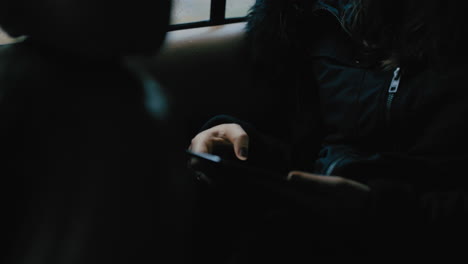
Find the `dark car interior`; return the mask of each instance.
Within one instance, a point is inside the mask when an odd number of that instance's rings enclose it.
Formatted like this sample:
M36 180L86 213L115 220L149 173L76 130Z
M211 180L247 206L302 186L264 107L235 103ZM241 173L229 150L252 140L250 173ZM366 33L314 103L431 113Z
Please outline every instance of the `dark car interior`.
M377 252L377 257L432 254L437 253L463 252L468 206L466 177L459 173L466 161L466 90L457 83L464 74L466 62L461 36L468 31L459 12L462 1L393 1L223 0L143 0L121 1L89 0L1 0L0 5L0 166L1 182L2 238L7 244L0 255L1 264L91 264L166 263L173 264L264 263L303 263L302 258L345 256L346 260ZM201 132L206 130L198 152L191 150ZM210 173L220 175L215 181L205 175ZM241 137L230 137L233 133L242 131Z

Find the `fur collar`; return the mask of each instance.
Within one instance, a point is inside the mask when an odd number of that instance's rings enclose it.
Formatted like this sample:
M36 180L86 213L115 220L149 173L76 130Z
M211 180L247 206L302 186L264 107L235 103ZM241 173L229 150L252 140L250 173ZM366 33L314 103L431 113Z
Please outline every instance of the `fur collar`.
M247 31L247 36L250 47L251 56L255 62L263 62L267 64L277 64L278 61L287 60L291 55L291 51L300 51L304 36L312 36L314 26L310 27L310 19L314 12L321 10L328 11L336 17L346 30L345 26L350 16L351 11L353 7L353 0L257 0L250 12L248 16Z

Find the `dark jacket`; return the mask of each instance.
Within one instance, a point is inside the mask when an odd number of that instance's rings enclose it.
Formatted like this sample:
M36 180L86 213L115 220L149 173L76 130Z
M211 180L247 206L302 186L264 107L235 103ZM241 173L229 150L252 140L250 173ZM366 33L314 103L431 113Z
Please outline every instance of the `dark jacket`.
M249 15L248 36L253 62L257 67L257 74L260 84L268 83L272 90L282 90L284 119L277 118L270 128L255 128L249 124L237 120L247 131L251 139L249 163L256 166L274 168L284 174L295 168L320 174L346 177L370 185L371 193L363 218L368 248L379 249L385 253L412 252L457 252L457 239L466 240L467 231L464 223L468 220L468 176L464 171L468 158L466 151L468 147L468 91L463 83L467 65L456 65L443 68L428 66L413 68L396 68L385 71L378 67L380 54L369 52L350 35L345 25L352 1L302 1L258 0ZM266 137L257 130L273 131L282 124L286 124L280 132L281 142ZM234 120L225 116L213 119L208 126Z

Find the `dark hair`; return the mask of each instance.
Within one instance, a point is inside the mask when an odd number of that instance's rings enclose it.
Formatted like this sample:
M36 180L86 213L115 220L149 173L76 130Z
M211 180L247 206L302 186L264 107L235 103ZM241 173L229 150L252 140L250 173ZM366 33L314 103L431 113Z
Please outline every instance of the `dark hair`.
M378 48L386 51L388 60L383 61L384 66L393 66L398 64L409 65L417 63L427 63L440 66L452 63L460 62L465 59L465 44L462 37L468 30L463 21L463 0L392 0L388 1L362 0L356 0L356 4L352 10L352 18L348 26L356 38L370 42Z
M467 24L464 20L464 0L343 0L346 4L350 4L351 8L346 9L341 19L351 33L354 39L360 43L365 41L377 49L384 69L390 69L398 65L405 67L409 72L411 68L416 70L422 66L426 66L443 69L468 62L468 40L464 40L463 36L468 32ZM285 65L293 71L301 67L298 63L305 58L304 54L309 43L314 41L314 33L320 29L321 25L316 25L315 15L310 12L314 7L317 0L257 0L250 12L248 17L247 34L251 55L255 63L261 65L256 68L285 68Z

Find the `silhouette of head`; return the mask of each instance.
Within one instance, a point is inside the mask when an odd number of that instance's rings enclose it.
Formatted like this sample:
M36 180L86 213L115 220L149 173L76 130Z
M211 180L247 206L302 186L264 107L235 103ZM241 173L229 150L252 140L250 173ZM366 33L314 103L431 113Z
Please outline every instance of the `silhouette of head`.
M164 38L169 20L171 4L171 0L140 0L124 1L102 0L0 0L0 26L12 36L27 35L35 42L55 48L63 49L93 56L118 56L151 53L158 51Z

